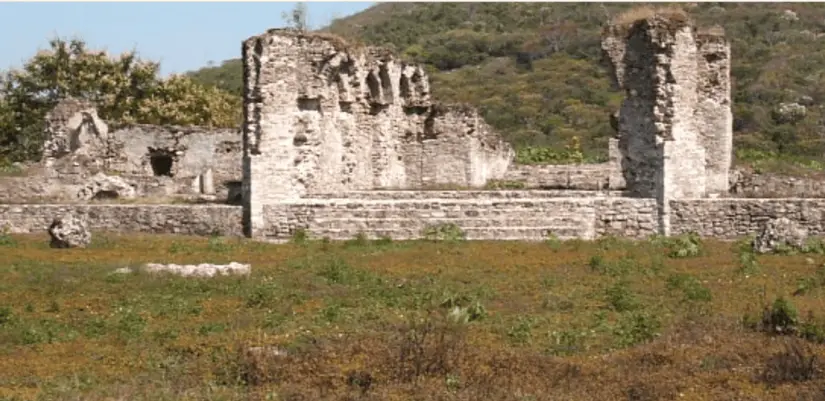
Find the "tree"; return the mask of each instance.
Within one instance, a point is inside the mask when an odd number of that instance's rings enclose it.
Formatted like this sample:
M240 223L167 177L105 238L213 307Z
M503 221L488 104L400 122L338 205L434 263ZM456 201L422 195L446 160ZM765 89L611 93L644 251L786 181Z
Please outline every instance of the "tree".
M284 20L286 25L291 28L299 31L304 32L308 30L307 13L307 8L305 2L297 2L294 8L289 13L285 12L282 13L282 17Z
M90 101L96 104L100 117L115 125L133 123L220 126L228 127L237 126L240 120L240 99L216 88L206 88L182 76L162 79L158 77L159 63L141 60L135 51L127 52L113 59L105 51L90 51L81 39L68 40L58 38L50 41L50 49L39 52L20 69L8 71L0 79L0 160L15 161L39 159L43 139L44 117L62 98L71 97Z

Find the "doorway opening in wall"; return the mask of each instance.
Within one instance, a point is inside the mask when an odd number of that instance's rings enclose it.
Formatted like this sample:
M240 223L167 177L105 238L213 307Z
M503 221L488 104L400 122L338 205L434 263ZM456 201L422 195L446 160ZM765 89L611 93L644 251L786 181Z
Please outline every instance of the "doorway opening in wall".
M150 162L152 170L154 176L167 176L171 177L172 175L173 158L172 155L165 152L154 152L150 154Z

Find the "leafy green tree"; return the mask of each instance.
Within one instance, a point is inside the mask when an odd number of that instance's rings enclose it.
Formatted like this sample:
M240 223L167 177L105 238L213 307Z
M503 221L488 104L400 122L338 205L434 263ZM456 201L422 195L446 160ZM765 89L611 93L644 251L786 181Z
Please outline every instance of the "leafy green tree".
M0 80L0 160L11 161L33 160L39 158L43 137L43 119L61 98L70 97L91 101L97 105L100 116L114 125L133 123L197 125L231 127L239 124L241 108L239 98L216 88L208 88L180 75L163 80L158 77L159 63L141 60L135 51L127 52L112 59L106 52L89 50L81 39L67 40L58 38L50 41L50 49L39 52L21 68L6 72Z

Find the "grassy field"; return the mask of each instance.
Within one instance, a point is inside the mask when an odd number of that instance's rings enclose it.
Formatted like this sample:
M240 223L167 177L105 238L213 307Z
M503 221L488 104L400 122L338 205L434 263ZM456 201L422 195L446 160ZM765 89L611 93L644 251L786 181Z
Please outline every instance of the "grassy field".
M823 252L755 257L738 243L702 241L690 237L632 242L609 238L594 242L549 240L542 243L352 241L337 243L295 241L285 245L262 244L240 239L97 235L90 249L49 249L46 236L0 236L0 399L87 400L446 400L825 400L825 379L821 374L825 273ZM252 263L252 276L193 279L142 273L116 274L115 269L147 262L224 263L231 261Z

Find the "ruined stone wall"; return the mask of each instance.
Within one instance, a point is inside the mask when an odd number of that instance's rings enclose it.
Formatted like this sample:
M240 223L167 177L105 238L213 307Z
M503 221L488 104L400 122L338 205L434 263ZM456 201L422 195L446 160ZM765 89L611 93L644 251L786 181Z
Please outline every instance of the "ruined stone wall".
M623 156L613 163L621 168L629 193L644 197L654 196L663 200L668 199L724 195L728 190L728 178L732 157L732 120L730 96L730 47L721 32L698 33L687 16L670 14L664 15L656 14L631 23L607 27L601 46L616 85L627 93L618 116L618 152Z
M577 165L523 165L517 164L511 165L504 176L504 180L523 183L526 188L557 189L584 190L603 190L614 187L611 183L612 174L614 170L612 164L604 163L603 164Z
M242 235L242 208L237 206L210 205L99 205L0 205L0 229L7 226L12 233L44 233L55 217L68 213L87 219L92 230L132 233L199 235L203 236L217 234L238 236Z
M727 197L748 198L825 198L825 181L822 177L814 176L796 177L767 173L758 173L748 169L737 169L732 172L730 179L730 193Z
M339 192L380 188L413 188L435 184L453 184L465 186L482 186L486 181L503 177L514 151L470 108L440 107L431 102L428 78L422 67L403 63L384 50L375 48L353 49L334 39L315 34L304 34L280 30L271 30L265 34L247 39L243 45L244 79L244 195L251 230L262 224L262 206L319 192Z
M108 171L126 176L139 177L157 177L167 176L182 180L189 180L191 189L187 191L184 186L179 190L194 193L213 193L225 198L228 191L228 183L242 180L242 144L240 131L235 129L209 129L200 127L161 126L147 125L132 125L115 130L111 133L112 155L108 163ZM208 188L201 188L203 183ZM211 180L211 185L206 181Z
M138 189L138 196L173 195L205 195L226 199L231 188L242 181L242 143L240 130L234 129L215 129L200 127L133 125L112 129L98 117L93 104L69 98L61 101L46 117L46 132L41 169L35 173L27 173L50 196L60 198L74 187L87 185L96 174L112 175Z
M462 192L453 192L451 197L433 198L429 192L399 191L397 199L363 197L359 199L300 199L264 206L264 225L261 231L262 237L274 240L286 240L298 230L305 230L312 237L339 240L350 239L360 234L373 238L384 236L399 240L422 238L425 229L440 224L454 224L461 228L470 240L544 240L551 234L561 238L577 238L590 239L605 235L613 235L640 238L656 233L656 200L609 197L562 198L552 197L509 197L506 190L494 196L490 193L476 194L472 197Z
M780 217L785 217L800 224L800 226L809 230L809 234L818 236L825 235L825 199L796 199L792 198L774 199L698 199L674 200L670 202L671 218L671 234L676 235L689 232L695 232L703 236L729 239L754 234L769 220Z
M622 167L628 189L634 196L663 198L705 196L704 147L698 134L694 114L698 98L696 84L698 78L697 61L698 54L692 26L657 16L636 23L628 29L621 62L623 76L620 82L626 93L619 115L619 148L624 157Z

